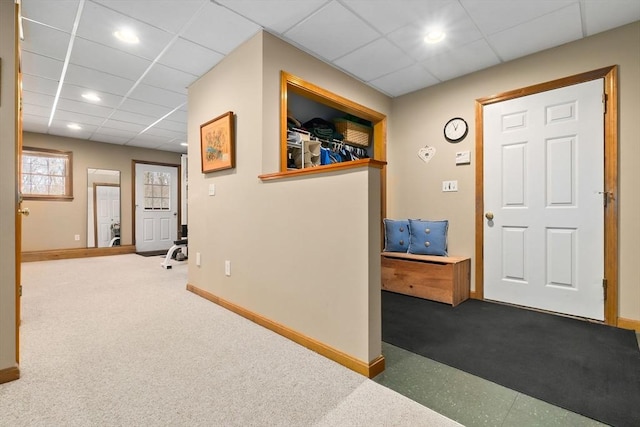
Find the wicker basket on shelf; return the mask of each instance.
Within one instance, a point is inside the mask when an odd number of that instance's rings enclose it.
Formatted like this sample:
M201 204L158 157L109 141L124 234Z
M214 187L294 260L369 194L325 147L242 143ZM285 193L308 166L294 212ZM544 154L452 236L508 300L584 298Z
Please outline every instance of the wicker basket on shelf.
M364 147L368 147L370 143L372 132L372 128L346 119L337 118L339 119L334 119L334 123L336 127L337 132L341 133L344 137L344 141L347 143Z

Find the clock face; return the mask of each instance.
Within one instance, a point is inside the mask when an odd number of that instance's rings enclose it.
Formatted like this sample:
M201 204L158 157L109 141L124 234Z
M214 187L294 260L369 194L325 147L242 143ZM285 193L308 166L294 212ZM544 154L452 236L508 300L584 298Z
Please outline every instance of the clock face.
M468 132L468 126L465 120L461 118L457 117L452 119L448 121L444 128L444 135L446 140L453 143L458 142L464 139Z

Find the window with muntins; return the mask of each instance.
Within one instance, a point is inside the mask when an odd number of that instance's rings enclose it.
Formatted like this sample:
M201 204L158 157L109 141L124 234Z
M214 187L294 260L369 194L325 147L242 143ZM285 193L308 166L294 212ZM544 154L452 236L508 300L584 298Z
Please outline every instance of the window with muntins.
M22 153L21 178L21 191L24 199L38 200L69 200L73 199L72 187L72 153L68 152L36 148L24 147Z
M144 210L169 210L171 205L171 178L170 173L162 172L146 171L144 174Z

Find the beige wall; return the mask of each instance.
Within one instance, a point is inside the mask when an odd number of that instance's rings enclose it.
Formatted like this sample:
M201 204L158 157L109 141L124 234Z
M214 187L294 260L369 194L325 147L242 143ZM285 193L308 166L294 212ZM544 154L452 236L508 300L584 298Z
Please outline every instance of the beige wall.
M25 132L23 142L24 147L37 147L73 152L73 189L74 199L70 201L24 201L23 206L30 208L31 215L23 221L23 251L80 248L87 246L87 191L88 181L87 168L110 169L120 171L121 187L121 223L122 245L132 245L132 160L139 160L180 164L180 154L171 152L124 146L42 134ZM74 235L80 235L80 240L75 242Z
M619 316L628 319L640 320L640 169L640 119L640 21L632 24L466 76L398 98L394 99L389 129L388 158L388 217L445 218L450 220L449 238L451 255L474 256L475 230L474 226L475 198L475 99L612 65L619 65L619 292ZM469 134L463 142L456 144L446 143L441 132L447 120L458 115L466 119L470 126ZM437 151L435 156L427 165L417 157L417 150L426 145L434 146ZM455 151L470 150L472 154L472 165L455 166ZM441 193L442 180L458 180L459 191L455 193Z
M189 283L277 322L367 363L381 354L379 294L380 279L379 262L379 245L380 170L368 168L309 177L263 182L257 176L263 173L277 172L279 168L279 92L280 70L284 70L331 91L385 114L389 112L389 99L266 33L260 33L243 45L189 88L189 221L191 230L198 230L189 236ZM237 164L235 169L204 175L200 172L199 125L229 110L236 114L236 146ZM231 260L231 277L224 276L224 260ZM216 196L207 196L209 184L216 184ZM195 266L195 253L201 253L202 266Z
M14 3L7 1L0 1L0 58L2 59L0 75L0 230L0 304L0 370L16 366L16 360L15 285L16 281L15 256L15 246L16 184L15 155L16 113L15 109L16 85L15 79L14 14Z

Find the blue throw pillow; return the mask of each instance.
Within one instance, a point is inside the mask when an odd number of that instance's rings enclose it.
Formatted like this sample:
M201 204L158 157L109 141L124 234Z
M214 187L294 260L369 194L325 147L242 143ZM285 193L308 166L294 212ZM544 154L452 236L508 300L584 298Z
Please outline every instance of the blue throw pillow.
M408 250L410 238L409 229L409 220L398 220L384 219L385 239L385 246L384 251L391 252L407 252Z
M447 256L447 242L448 220L434 221L410 220L409 221L410 242L408 252L414 254Z

